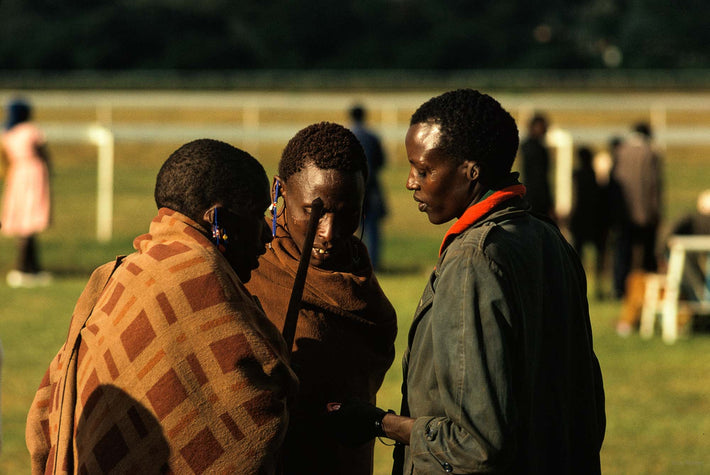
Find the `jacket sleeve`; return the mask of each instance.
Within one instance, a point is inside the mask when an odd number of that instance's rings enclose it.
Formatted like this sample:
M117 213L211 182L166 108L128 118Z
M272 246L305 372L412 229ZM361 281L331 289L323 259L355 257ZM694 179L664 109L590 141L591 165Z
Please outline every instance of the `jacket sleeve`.
M411 456L416 473L439 473L443 471L458 473L500 471L512 457L515 448L511 432L515 416L512 398L511 357L512 334L504 282L496 266L473 246L467 246L446 257L442 262L431 310L433 349L432 354L437 393L430 395L439 399L446 415L438 417L421 417L416 419L411 436Z

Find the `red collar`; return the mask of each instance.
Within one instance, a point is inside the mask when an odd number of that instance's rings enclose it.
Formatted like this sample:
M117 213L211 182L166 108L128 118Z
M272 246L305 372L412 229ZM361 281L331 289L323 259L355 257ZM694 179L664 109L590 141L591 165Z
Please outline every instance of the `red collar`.
M520 184L516 184L496 191L483 200L469 207L464 213L449 229L444 237L440 248L439 255L440 257L446 247L455 236L461 233L474 224L481 218L500 204L514 197L525 195L526 189L524 185Z

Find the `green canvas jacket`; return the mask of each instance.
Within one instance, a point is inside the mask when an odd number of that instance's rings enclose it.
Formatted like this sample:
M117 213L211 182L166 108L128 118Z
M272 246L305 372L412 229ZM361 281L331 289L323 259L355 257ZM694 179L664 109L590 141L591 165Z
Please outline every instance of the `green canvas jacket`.
M395 473L600 473L599 454L605 430L604 396L600 368L593 350L584 271L575 252L554 225L527 213L523 199L516 197L484 217L455 238L443 252L425 288L414 317L403 362L403 414L415 418L410 445L395 451Z

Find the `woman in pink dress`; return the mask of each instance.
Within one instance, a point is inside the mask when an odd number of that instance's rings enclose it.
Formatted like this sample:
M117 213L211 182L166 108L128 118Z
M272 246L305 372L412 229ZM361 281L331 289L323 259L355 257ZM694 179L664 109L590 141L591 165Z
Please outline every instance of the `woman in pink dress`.
M44 134L34 123L30 122L31 108L28 103L22 100L14 100L8 105L6 126L1 138L2 153L6 166L6 173L2 204L1 233L18 238L19 250L16 266L7 276L8 284L13 287L42 285L48 283L50 277L48 273L42 271L38 261L36 241L36 235L48 227L50 219L50 200L48 156L46 152Z

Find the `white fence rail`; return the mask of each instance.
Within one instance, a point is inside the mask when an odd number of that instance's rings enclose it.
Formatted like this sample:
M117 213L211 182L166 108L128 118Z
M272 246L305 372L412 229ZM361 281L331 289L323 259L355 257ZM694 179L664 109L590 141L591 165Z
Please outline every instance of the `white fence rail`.
M319 120L347 121L347 109L357 102L369 109L373 127L380 133L391 158L401 153L410 115L421 103L442 91L354 93L257 92L103 91L29 91L24 94L38 111L69 111L81 109L90 111L84 121L74 119L39 121L50 142L92 142L98 147L97 206L97 238L103 241L110 239L112 230L114 142L186 142L202 136L238 143L284 144L305 124L294 111L309 117L317 114ZM492 94L515 116L522 133L529 117L537 110L553 115L557 113L595 115L595 125L585 126L556 122L548 140L556 149L556 205L558 214L565 215L571 206L571 179L574 143L605 146L610 137L624 135L630 123L620 123L613 117L621 112L649 122L659 145L710 145L710 93L565 93ZM162 110L180 112L173 121L160 122L131 117L131 112ZM668 116L679 112L689 113L700 118L693 123L673 123ZM201 119L195 122L178 118L186 111L200 111ZM204 120L204 111L220 112L220 118L212 122ZM4 103L16 95L13 91L0 91L0 100ZM604 121L604 113L611 117Z
M378 120L373 124L382 134L385 142L401 145L409 116L417 106L440 91L373 93L202 92L156 91L122 92L80 91L34 91L27 94L38 110L59 109L94 109L95 121L111 128L118 140L144 141L181 140L207 134L216 138L273 141L287 140L304 124L297 123L273 125L272 118L280 113L291 114L296 111L321 113L327 121L335 117L345 117L345 112L355 101L364 104ZM551 114L558 112L601 115L620 112L635 113L638 118L649 121L660 144L710 144L710 121L707 117L702 124L674 124L667 116L675 112L701 113L710 111L710 93L677 93L558 93L493 94L518 120L521 130L534 111L541 110ZM185 121L153 123L120 122L113 117L121 110L154 110L158 109L181 111L202 110L231 111L233 119L216 121L212 124L191 124ZM556 123L558 127L570 130L575 141L605 143L610 136L625 133L629 124L622 123L575 128L563 123ZM62 120L61 124L48 124L56 133L55 140L69 140L75 133L71 129L87 125ZM0 90L0 101L6 102L14 93Z

